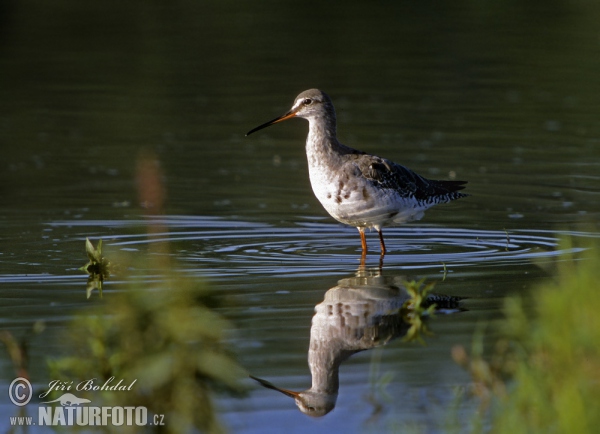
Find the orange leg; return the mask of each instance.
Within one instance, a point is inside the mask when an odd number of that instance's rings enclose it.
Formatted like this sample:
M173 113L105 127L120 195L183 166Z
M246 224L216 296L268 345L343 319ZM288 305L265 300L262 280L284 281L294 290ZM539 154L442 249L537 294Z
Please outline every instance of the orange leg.
M380 241L381 251L381 256L384 256L386 253L386 249L383 237L382 231L380 230L378 230L379 237Z
M364 228L358 228L361 239L362 251L362 253L364 256L367 252L367 246L366 239L364 231Z
M361 255L360 264L359 263L358 273L364 273L366 269L366 253L364 250Z

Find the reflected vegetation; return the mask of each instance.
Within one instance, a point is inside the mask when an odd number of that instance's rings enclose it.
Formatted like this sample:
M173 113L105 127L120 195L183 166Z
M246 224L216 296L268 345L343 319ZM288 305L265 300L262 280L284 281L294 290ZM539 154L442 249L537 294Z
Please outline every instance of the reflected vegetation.
M462 310L459 297L430 293L433 284L424 285L423 281L417 282L413 281L409 282L402 276L385 276L380 273L372 275L361 266L355 277L340 280L337 285L326 292L323 301L315 306L315 314L312 319L308 360L312 381L311 387L304 391L298 392L278 387L263 379L250 376L267 388L276 390L294 399L301 412L314 417L322 417L334 409L338 397L340 365L355 353L385 345L394 339L401 338L408 341L423 341L423 335L427 334L426 319L435 312L458 312Z
M110 277L110 263L102 254L102 239L98 241L97 247L94 247L89 238L86 238L86 251L89 261L87 264L80 268L80 270L87 272L89 276L87 282L86 295L89 300L94 289L98 290L101 299L104 280Z

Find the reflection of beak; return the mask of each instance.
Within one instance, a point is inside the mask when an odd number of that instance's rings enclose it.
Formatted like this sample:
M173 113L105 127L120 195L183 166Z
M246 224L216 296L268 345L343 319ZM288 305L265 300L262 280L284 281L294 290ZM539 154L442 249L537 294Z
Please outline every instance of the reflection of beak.
M278 123L296 116L296 112L295 111L291 111L281 116L263 124L249 131L246 135L247 136L257 131L267 127L274 124ZM256 381L260 381L262 380L258 380Z
M272 389L280 392L286 395L287 396L294 398L298 398L300 393L286 389L279 388L271 383L265 380L250 375L250 377L258 382L263 386L266 388Z

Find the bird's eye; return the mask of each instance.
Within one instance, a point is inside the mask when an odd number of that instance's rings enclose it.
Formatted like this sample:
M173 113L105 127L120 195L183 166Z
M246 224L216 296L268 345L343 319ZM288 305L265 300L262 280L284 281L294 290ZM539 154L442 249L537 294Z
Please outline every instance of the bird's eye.
M308 98L307 98L303 100L303 104L306 105L310 105L312 103L312 99Z

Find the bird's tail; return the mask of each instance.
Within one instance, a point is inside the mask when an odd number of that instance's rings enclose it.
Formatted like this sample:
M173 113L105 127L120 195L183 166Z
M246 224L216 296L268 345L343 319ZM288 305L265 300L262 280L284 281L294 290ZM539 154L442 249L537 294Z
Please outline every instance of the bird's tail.
M455 192L461 190L462 190L466 187L467 181L445 180L441 181L435 181L439 186L447 190L447 192ZM461 193L462 194L466 196L467 196L467 194Z

